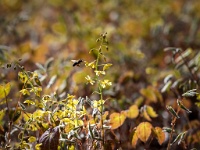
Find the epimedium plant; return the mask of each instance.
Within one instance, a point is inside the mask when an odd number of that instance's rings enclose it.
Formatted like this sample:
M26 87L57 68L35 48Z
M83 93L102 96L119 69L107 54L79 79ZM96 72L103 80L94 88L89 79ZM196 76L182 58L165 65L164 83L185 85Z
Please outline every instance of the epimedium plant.
M161 127L153 125L153 121L160 115L156 111L151 103L164 103L163 97L157 88L153 86L148 86L140 90L140 95L130 107L126 110L109 112L105 110L105 105L110 99L103 93L112 86L112 82L106 78L107 72L112 65L106 61L106 53L108 50L108 44L107 33L103 33L97 40L97 47L90 50L89 53L96 57L90 62L81 60L77 63L84 63L85 67L92 71L85 76L86 86L88 87L93 86L92 97L76 97L76 95L67 91L61 94L56 90L46 90L54 85L58 77L56 75L50 75L49 70L54 59L50 58L44 65L37 63L39 69L34 71L27 71L24 67L20 65L20 60L13 63L8 63L5 67L19 70L18 74L18 78L21 84L14 106L9 103L13 101L9 99L9 94L12 90L12 82L5 83L0 85L0 99L1 105L5 106L0 112L0 129L2 137L1 148L10 149L33 149L40 150L93 149L112 149L116 148L114 142L119 143L120 139L116 131L124 125L127 119L135 122L134 126L130 130L130 140L131 148L136 148L139 142L144 143L144 147L148 148L154 138L161 145L168 140L167 149L172 149L172 146L177 142L185 148L187 147L185 138L189 130L199 122L191 122L188 128L183 129L183 131L176 131L175 127L177 120L183 117L179 114L183 111L189 114L192 112L185 104L184 97L192 97L196 96L199 100L198 87L198 82L197 74L200 55L198 53L194 59L186 59L193 52L189 49L183 52L179 49L173 48L166 49L173 52L173 58L177 68L180 69L185 65L189 72L190 80L190 84L184 84L188 81L183 76L179 79L175 80L174 76L170 74L164 80L164 85L160 92L165 93L170 89L177 96L176 107L171 104L167 104L166 108L172 115L171 127ZM45 82L48 86L44 87L44 83L48 76L50 76L49 82ZM187 140L197 138L195 134L188 137ZM164 132L169 133L169 140L167 139ZM110 134L116 138L111 142ZM76 64L72 66L78 67ZM197 106L200 106L197 101ZM179 71L186 71L184 69ZM174 135L177 137L173 139Z
M50 93L43 93L44 89L41 80L45 80L40 72L36 71L27 71L18 63L15 64L20 70L18 74L19 79L22 84L22 88L19 92L19 97L12 113L9 104L8 97L11 87L10 83L4 84L0 86L0 98L3 99L2 103L6 103L6 108L1 111L1 120L6 116L6 111L8 111L10 117L8 121L4 123L1 121L1 129L4 130L2 125L6 124L9 128L7 132L5 132L5 141L0 144L7 149L34 149L39 150L74 149L105 149L106 142L105 135L106 130L110 129L109 123L107 119L108 112L104 112L104 104L106 101L103 96L103 91L111 86L113 84L107 79L103 79L106 72L112 64L108 63L101 63L102 61L106 62L106 58L104 54L108 49L107 33L103 33L97 40L97 43L99 43L99 47L93 49L88 53L95 53L96 59L91 62L84 61L86 67L90 68L94 74L88 75L85 78L89 87L89 85L94 86L96 90L92 93L96 95L96 100L92 100L87 97L85 98L79 97L77 99L75 95L68 93L65 98L60 98L56 92ZM52 63L52 59L44 66L37 64L43 71L43 73L48 69L49 63ZM54 75L49 82L49 88L55 81L56 79ZM18 139L16 142L11 140L14 135L18 135ZM45 78L48 74L46 71ZM11 67L11 64L6 67Z

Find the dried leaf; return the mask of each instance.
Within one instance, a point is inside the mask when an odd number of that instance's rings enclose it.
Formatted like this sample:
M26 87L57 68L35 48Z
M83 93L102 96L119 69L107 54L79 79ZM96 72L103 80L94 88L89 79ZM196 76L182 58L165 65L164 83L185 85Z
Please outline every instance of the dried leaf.
M41 148L41 150L58 150L59 138L59 127L54 127L56 128L50 128L42 134L42 135L39 140L39 143L42 143Z

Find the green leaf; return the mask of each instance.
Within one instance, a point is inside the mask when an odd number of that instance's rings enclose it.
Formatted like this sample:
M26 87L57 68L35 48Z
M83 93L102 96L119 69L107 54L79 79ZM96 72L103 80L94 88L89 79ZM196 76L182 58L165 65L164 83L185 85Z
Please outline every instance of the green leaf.
M173 108L170 106L166 106L166 107L168 110L174 117L179 118L180 118Z
M172 131L172 129L168 127L163 127L162 129L164 132L171 133ZM174 130L173 130L174 133L176 131Z
M184 139L184 137L187 132L186 130L185 132L183 132L179 134L178 135L175 139L171 144L172 145L176 142L178 141L178 146Z
M189 113L192 113L192 111L191 111L187 108L185 107L181 101L177 99L177 103L180 107L182 109Z
M196 89L191 89L193 90L190 90L186 92L183 94L182 95L182 96L187 97L192 97L197 95L198 93L197 94Z
M8 84L0 85L0 99L4 98L10 93L10 89L11 89L10 83L6 83Z

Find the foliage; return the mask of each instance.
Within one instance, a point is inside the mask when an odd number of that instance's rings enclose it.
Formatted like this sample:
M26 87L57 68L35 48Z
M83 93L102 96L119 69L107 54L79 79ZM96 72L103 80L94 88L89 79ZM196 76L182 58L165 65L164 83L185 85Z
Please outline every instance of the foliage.
M200 5L196 0L186 1L179 0L175 1L164 0L151 3L147 0L120 1L112 0L108 1L102 0L93 1L87 0L83 1L79 0L67 1L63 0L29 1L25 2L17 0L13 1L3 0L0 3L0 29L1 38L0 53L0 110L0 149L52 149L56 150L75 149L177 149L200 149L200 120L199 112L200 106L199 83L200 74L199 69L200 65L199 38L200 33L199 24L199 13Z

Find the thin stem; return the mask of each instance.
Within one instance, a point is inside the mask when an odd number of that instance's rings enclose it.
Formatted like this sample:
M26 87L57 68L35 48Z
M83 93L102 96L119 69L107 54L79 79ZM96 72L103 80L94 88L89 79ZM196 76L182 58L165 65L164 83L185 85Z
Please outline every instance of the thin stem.
M173 138L173 133L176 122L177 118L175 117L174 117L171 123L171 127L172 125L171 130L172 128L170 135L170 137L168 143L167 150L170 150L172 138ZM180 107L178 107L178 109L176 113L178 114L180 110Z
M8 137L8 141L7 145L9 146L11 141L11 136L9 135L11 135L12 121L11 122L12 117L11 119L9 114L10 112L10 111L8 103L8 101L5 89L4 90L4 91L6 102L7 107L8 111L8 120L9 118L8 127L8 134L7 139Z
M182 53L179 53L181 58L182 59L184 63L191 75L194 81L195 80L197 83L197 79L195 75L193 74L191 69L186 61L183 56Z
M104 134L103 122L104 124L103 117L103 106L104 104L102 102L103 98L102 89L100 86L99 91L101 94L100 93L101 107L101 113L100 111L101 119L101 127L102 133L101 137L102 135L102 139L103 143L102 141L103 144L103 148L104 146L104 136L105 132Z

